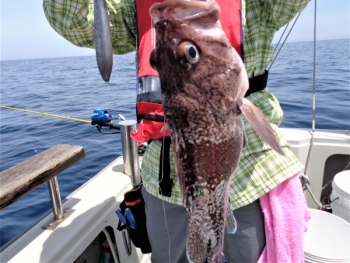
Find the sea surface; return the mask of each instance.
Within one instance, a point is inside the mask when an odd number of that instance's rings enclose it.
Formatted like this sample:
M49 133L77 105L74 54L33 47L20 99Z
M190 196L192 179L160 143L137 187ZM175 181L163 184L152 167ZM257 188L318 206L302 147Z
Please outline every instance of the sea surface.
M7 61L1 61L1 86L0 97L1 105L78 118L84 120L90 120L94 109L108 109L115 118L120 113L127 119L135 119L136 78L135 73L135 52L126 55L114 56L114 65L110 83L104 83L98 72L95 56ZM122 153L120 135L106 135L99 133L95 127L88 123L63 119L57 117L0 108L1 137L0 146L0 172L5 170L57 144L68 144L84 146L86 155L84 159L58 176L59 185L62 199L86 182ZM268 85L268 89L273 92L280 102L285 114L281 127L311 128L312 114L313 64L313 42L286 43L270 70ZM317 41L316 74L316 129L343 129L350 130L350 64L349 39ZM15 203L0 211L0 247L23 231L51 209L48 187L46 183Z

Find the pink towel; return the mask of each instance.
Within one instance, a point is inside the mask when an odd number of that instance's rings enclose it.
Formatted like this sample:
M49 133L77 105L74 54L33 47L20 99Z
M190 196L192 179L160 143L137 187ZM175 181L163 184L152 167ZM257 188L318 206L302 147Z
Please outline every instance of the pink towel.
M303 233L307 231L307 223L310 219L311 215L306 203L306 202L298 175L295 175L284 182L260 198L260 203L264 216L265 221L266 245L258 262L259 263L304 263Z

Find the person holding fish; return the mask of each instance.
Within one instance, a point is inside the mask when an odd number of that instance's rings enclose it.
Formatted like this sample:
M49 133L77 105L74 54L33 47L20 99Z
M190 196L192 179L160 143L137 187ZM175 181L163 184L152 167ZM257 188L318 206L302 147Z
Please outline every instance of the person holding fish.
M130 135L138 143L148 142L141 169L148 234L152 249L152 262L221 262L223 254L227 262L304 262L302 238L309 215L298 174L303 170L303 166L294 155L278 126L282 122L283 112L277 99L266 89L268 74L266 68L272 60L273 52L271 45L274 33L289 21L306 6L309 0L219 0L215 1L183 0L108 0L108 7L113 53L122 54L137 50L138 63L137 72L139 78L136 107L139 125L136 133ZM60 34L75 45L94 48L93 0L44 0L43 4L46 17L53 28Z

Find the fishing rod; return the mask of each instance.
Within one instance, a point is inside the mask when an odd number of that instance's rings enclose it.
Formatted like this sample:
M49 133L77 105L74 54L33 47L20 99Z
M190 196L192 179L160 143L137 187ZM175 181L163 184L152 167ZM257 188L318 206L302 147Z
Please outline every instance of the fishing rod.
M0 108L8 109L13 110L25 112L42 115L52 117L64 119L74 121L85 123L88 123L95 126L99 132L103 133L104 134L115 134L120 132L109 132L107 133L102 131L102 127L108 127L111 129L115 129L120 130L120 126L118 124L114 124L110 121L112 121L112 116L107 109L98 109L94 110L95 115L91 117L91 121L89 120L82 119L78 118L70 117L67 115L61 115L44 112L25 109L11 106L0 105ZM125 120L125 119L120 113L118 116L119 121L120 120Z

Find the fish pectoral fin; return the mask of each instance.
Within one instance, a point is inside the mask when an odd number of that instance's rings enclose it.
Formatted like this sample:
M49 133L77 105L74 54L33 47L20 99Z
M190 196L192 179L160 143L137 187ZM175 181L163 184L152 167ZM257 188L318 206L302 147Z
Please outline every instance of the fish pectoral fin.
M226 221L225 228L226 233L233 234L236 232L237 228L237 222L235 218L232 210L231 209L229 204L227 211Z
M266 118L261 111L248 100L243 98L241 102L238 102L238 105L241 111L249 123L252 127L257 133L266 143L270 145L270 147L283 156L285 156L284 152L280 146L275 134L275 132L270 124Z
M170 129L169 126L168 122L167 124L166 122L162 127L160 132L164 132Z

